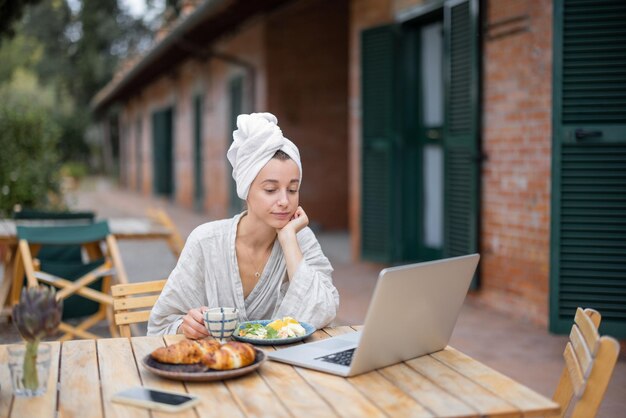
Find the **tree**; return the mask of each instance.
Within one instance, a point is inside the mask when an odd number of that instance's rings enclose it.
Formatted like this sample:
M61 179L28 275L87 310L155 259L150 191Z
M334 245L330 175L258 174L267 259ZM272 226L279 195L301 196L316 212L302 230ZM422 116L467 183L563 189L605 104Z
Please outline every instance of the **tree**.
M0 0L0 38L5 37L12 37L15 33L13 26L21 17L25 9L28 5L37 3L41 0Z
M55 111L54 116L62 133L59 149L62 160L88 160L89 148L84 138L92 119L89 108L92 97L111 80L118 63L127 57L145 49L151 36L148 24L131 16L119 7L117 0L83 0L76 3L79 7L70 8L66 0L36 0L20 10L24 17L14 25L15 35L0 40L0 84L10 81L14 72L25 70L34 75L42 86L50 87L58 102L71 106L70 112ZM0 9L4 10L5 4L0 0Z

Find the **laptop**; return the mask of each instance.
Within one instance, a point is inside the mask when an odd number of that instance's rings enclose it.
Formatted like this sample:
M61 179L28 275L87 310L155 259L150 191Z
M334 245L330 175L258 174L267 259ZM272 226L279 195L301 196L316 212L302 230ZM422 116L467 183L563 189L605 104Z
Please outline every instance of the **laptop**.
M380 273L362 330L310 343L295 346L267 353L270 359L342 376L352 376L441 350L447 346L479 260L479 253L464 256L383 269Z

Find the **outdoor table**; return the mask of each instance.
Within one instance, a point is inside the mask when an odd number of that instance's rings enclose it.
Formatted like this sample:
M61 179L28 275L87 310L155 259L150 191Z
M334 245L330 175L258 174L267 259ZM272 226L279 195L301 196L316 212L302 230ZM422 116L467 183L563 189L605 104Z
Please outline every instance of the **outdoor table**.
M111 233L119 240L163 240L169 243L172 236L172 231L164 226L149 218L109 218L107 220ZM14 266L18 243L17 234L17 222L12 219L0 219L0 244L5 244L9 247L8 257L4 260L4 274L2 282L0 285L0 307L4 307L0 312L0 316L9 314L11 302L11 289L13 284ZM19 225L46 225L59 223L54 221L28 220L20 220Z
M12 397L6 346L0 346L0 417L95 417L150 417L149 410L110 402L112 397L118 391L137 386L143 386L198 395L202 402L193 409L176 414L152 412L152 416L202 417L215 416L237 417L336 416L371 417L388 416L447 417L492 416L541 416L560 412L558 404L451 347L435 353L353 377L345 378L268 360L256 371L238 378L211 382L182 382L163 379L152 374L141 365L141 359L158 347L176 342L185 337L178 335L161 337L107 338L96 340L80 340L52 343L52 362L47 391L43 396L35 398ZM334 327L315 332L307 342L353 331L359 327ZM281 346L262 348L267 350L280 349Z

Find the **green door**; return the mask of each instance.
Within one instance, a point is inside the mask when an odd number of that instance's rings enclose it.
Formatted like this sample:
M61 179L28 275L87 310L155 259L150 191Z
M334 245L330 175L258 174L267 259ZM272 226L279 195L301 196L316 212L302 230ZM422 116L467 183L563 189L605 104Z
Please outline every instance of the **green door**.
M203 170L203 158L202 135L202 129L203 125L202 120L202 95L198 95L193 98L193 113L194 117L193 134L194 152L193 156L194 166L194 209L197 211L202 212L204 208L204 193Z
M229 132L229 139L228 144L233 143L232 132L237 129L237 116L243 113L244 92L243 83L244 81L243 76L236 76L229 82L228 90L230 101L229 125L231 128ZM230 197L229 214L232 216L242 211L244 202L237 196L236 184L231 174L229 182ZM226 164L230 169L230 163ZM232 170L230 172L232 175Z
M168 197L173 197L174 193L174 178L173 155L173 110L171 107L163 110L155 111L152 116L153 154L153 189L155 194Z
M362 65L362 150L361 231L361 254L364 259L382 262L388 262L399 259L402 249L399 232L401 208L398 203L399 191L402 185L401 176L401 168L397 158L399 135L397 80L398 40L398 29L393 26L384 26L363 31L361 37Z
M136 189L141 192L143 189L143 131L142 127L143 119L139 117L135 125L135 155L136 177Z
M478 250L479 155L479 125L478 0L456 0L444 3L441 9L432 11L401 26L386 26L365 30L362 34L362 198L361 246L363 258L380 262L426 260L472 253Z
M442 258L444 225L443 210L444 186L444 148L443 144L444 98L443 55L444 51L443 20L443 12L441 8L434 13L406 24L403 31L403 50L405 75L402 79L404 90L412 93L406 95L403 112L405 115L401 157L404 172L403 179L403 261L415 260L424 261Z
M595 308L602 314L601 332L621 338L626 337L626 28L626 4L622 1L591 1L556 0L554 6L554 39L553 126L550 303L550 330L559 333L569 332L577 306Z

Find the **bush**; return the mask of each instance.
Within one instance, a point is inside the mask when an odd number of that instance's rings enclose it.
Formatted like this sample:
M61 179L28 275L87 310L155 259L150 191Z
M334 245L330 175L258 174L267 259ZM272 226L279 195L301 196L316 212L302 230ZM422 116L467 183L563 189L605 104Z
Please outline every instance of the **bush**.
M59 190L60 179L58 153L59 129L48 109L25 97L13 96L0 91L0 216L10 216L14 205L19 204L25 207L46 209L57 208L62 205Z
M87 165L81 162L74 161L70 161L63 164L61 168L61 175L66 177L70 177L78 181L82 180L88 174L88 170Z

